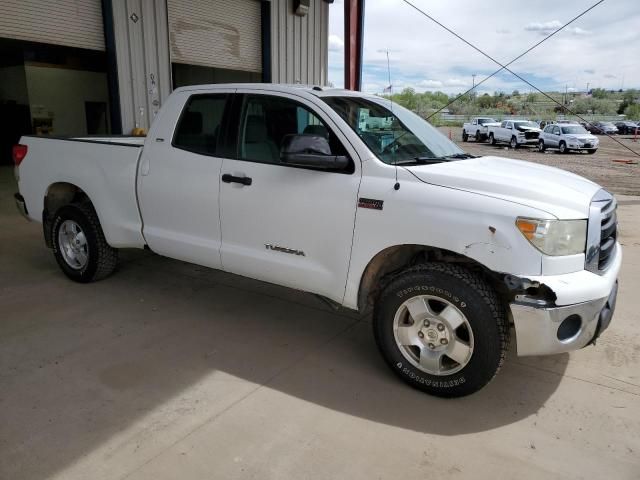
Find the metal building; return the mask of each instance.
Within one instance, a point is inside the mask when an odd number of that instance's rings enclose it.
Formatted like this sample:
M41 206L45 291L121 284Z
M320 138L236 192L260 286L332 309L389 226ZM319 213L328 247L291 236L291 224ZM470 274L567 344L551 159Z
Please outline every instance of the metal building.
M172 89L191 84L255 81L261 82L326 84L327 77L329 0L56 0L0 0L0 134L2 138L2 159L18 135L26 133L65 135L129 133L136 127L146 129Z

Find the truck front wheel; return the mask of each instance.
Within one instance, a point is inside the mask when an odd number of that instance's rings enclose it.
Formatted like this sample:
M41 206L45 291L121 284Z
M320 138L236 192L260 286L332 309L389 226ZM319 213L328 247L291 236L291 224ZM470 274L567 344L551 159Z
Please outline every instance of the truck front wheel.
M55 213L52 223L52 239L54 255L58 264L67 277L77 282L86 283L102 279L112 273L116 267L118 256L117 250L108 245L105 238L96 213L91 204L87 203L74 203L62 207Z
M491 145L496 145L497 142L496 141L493 133L490 133L489 136L489 141Z
M518 147L518 145L517 140L515 136L512 136L511 140L510 141L510 147L513 149L517 149Z
M462 138L463 142L467 142L468 141L468 137L469 137L466 131L464 129L462 133Z
M407 270L393 279L384 289L376 303L374 311L373 326L376 342L385 360L394 372L410 385L431 394L444 397L459 397L478 391L494 377L503 364L508 348L509 338L508 325L504 308L491 287L479 276L459 266L441 263L432 263L418 266Z

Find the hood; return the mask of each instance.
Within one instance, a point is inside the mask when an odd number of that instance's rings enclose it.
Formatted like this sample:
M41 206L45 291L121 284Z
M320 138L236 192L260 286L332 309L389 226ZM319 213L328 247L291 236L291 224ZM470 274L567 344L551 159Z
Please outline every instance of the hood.
M520 126L515 128L518 129L516 130L523 132L533 131L536 132L541 132L541 129L537 127L527 126Z
M524 161L489 156L477 158L453 161L430 165L421 165L405 167L420 180L426 183L463 190L533 207L546 212L560 219L579 219L588 217L590 202L600 186L580 176L556 168Z
M574 137L584 142L585 141L591 141L598 140L596 139L598 138L591 134L566 134L568 138L569 137Z

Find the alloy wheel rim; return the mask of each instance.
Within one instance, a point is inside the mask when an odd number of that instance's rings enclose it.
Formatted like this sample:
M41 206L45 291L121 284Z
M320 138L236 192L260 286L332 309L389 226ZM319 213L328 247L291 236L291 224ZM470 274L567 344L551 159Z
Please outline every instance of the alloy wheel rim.
M474 348L474 339L471 327L465 315L452 303L442 298L429 295L419 295L409 299L402 304L396 312L393 325L394 338L398 348L406 360L410 362L413 366L428 374L437 376L450 375L462 370L469 362L473 354Z
M88 261L88 246L84 232L78 224L71 220L65 220L61 225L58 231L58 243L63 259L68 266L75 270L80 270L84 268Z

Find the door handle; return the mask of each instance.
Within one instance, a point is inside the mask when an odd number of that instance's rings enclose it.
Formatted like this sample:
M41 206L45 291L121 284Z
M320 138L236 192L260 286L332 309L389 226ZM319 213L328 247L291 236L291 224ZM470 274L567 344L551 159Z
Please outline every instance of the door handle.
M239 183L243 185L248 186L252 184L252 179L249 177L244 177L236 176L229 174L223 174L221 178L223 182L228 183Z

